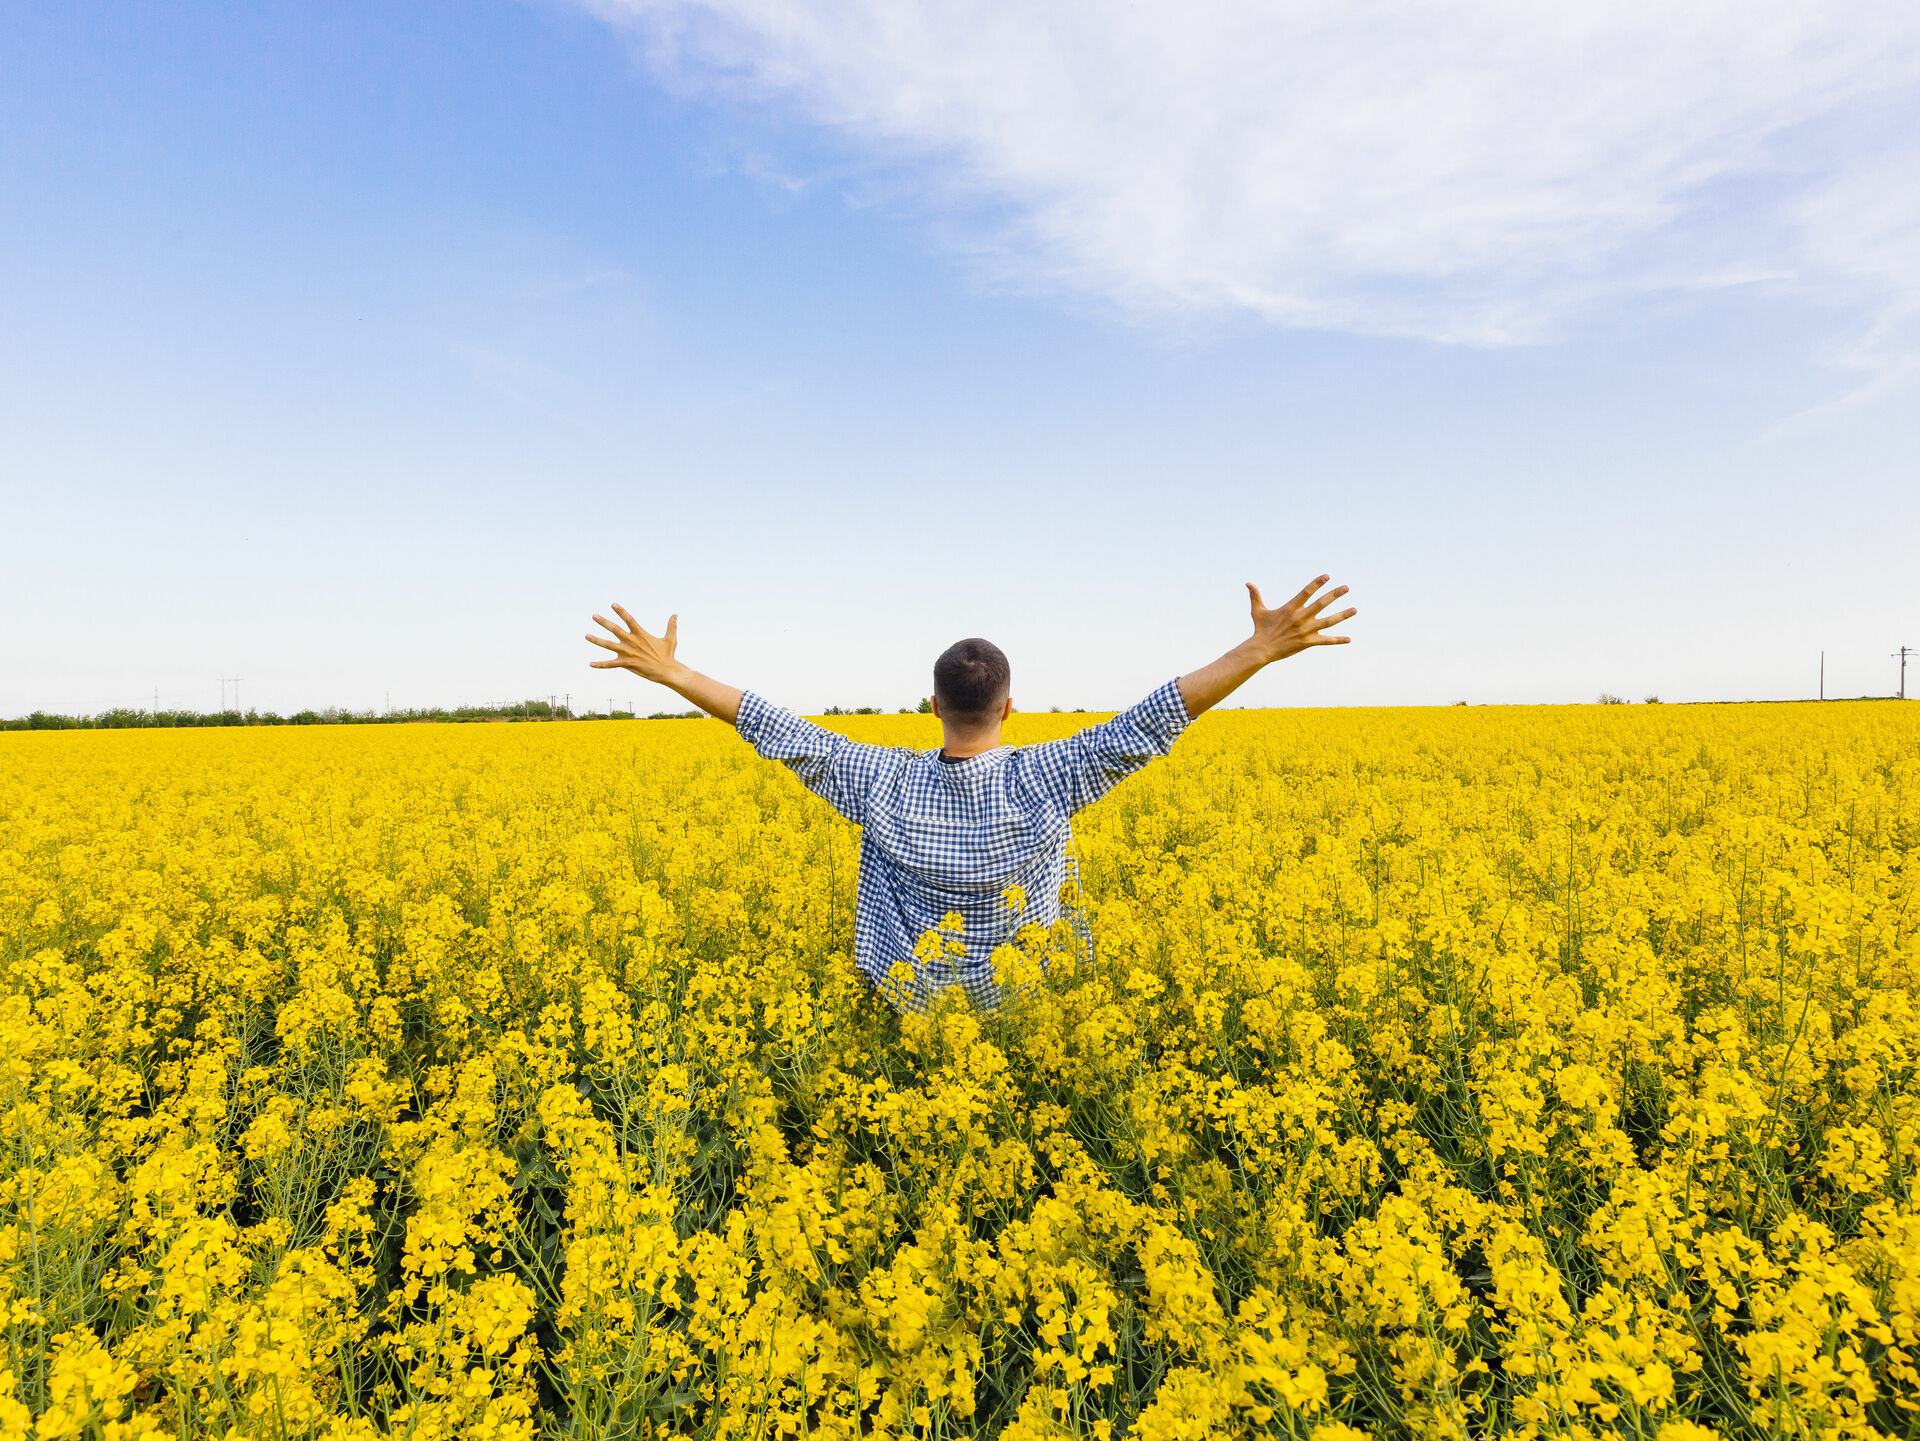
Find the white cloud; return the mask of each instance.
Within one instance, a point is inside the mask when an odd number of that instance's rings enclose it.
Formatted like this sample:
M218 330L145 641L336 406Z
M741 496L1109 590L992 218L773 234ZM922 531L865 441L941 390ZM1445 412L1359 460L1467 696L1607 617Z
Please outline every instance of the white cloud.
M1830 269L1857 287L1889 283L1862 249L1912 233L1920 197L1913 170L1875 180L1848 168L1858 129L1902 113L1920 78L1920 7L1881 0L1753 0L1418 4L1333 0L1298 3L968 3L951 0L580 0L637 40L656 75L680 90L780 106L839 136L913 198L1025 275L1153 311L1244 311L1284 324L1484 343L1537 336L1576 307L1618 293L1727 284L1782 273L1814 287ZM1869 236L1849 219L1849 186L1868 189L1881 217Z

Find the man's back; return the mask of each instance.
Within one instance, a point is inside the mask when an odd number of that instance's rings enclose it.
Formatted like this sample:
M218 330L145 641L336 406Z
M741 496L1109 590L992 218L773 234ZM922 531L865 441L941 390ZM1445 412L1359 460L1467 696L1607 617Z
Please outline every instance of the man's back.
M912 961L919 938L957 912L965 951L952 968L919 966L909 1005L922 1005L947 984L960 984L977 1006L997 1004L991 953L1025 923L1049 925L1060 917L1060 891L1074 876L1070 817L1133 771L1167 751L1190 720L1177 682L1172 680L1128 711L1062 740L1021 747L1003 746L956 761L939 752L861 744L784 711L750 691L743 694L736 725L760 755L786 763L806 785L863 828L855 932L855 962L870 984L881 985L896 962ZM1002 897L1013 886L1025 894L1024 908L1016 913Z

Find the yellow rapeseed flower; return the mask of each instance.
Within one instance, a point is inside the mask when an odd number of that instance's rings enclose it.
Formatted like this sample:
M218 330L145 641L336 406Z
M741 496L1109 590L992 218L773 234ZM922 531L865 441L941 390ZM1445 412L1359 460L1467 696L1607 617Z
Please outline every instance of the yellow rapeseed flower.
M6 1093L0 1184L0 1437L528 1438L541 1435L1200 1437L1881 1435L1920 1414L1920 1225L1911 1164L1920 1142L1920 713L1893 704L1691 707L1207 714L1163 760L1083 814L1059 924L1021 926L991 957L1008 1004L980 1015L951 993L909 1017L863 987L850 959L858 834L715 723L65 733L0 735L0 1082ZM954 914L897 961L887 985L902 1005L935 998L966 943ZM854 718L864 740L930 745L932 720ZM1086 717L1023 716L1010 742L1056 738ZM1018 919L1030 911L1021 885L980 879Z

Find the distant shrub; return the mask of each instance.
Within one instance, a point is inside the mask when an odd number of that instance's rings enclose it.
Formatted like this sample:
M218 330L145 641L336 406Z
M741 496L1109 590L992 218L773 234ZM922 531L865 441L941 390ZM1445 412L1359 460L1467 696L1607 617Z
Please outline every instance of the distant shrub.
M1608 692L1602 692L1598 698L1598 704L1605 705L1622 705L1627 703L1624 698Z

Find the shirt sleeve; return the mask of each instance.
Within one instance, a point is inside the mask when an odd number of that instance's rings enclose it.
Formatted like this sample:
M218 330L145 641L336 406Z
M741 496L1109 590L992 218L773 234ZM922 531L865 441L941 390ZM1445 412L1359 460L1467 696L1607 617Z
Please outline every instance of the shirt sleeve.
M864 824L867 798L887 759L899 753L893 748L862 744L813 723L771 703L749 690L742 697L735 729L763 758L780 761L791 769L806 787L824 799L848 820Z
M1064 739L1024 748L1022 754L1034 786L1054 806L1069 816L1105 795L1117 782L1165 753L1191 720L1177 680L1169 681L1134 706L1103 722Z

